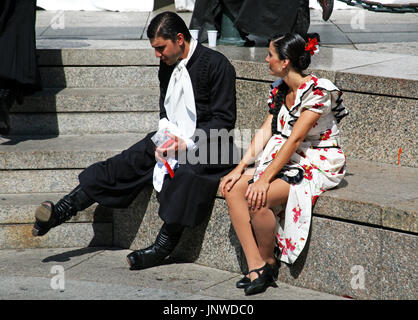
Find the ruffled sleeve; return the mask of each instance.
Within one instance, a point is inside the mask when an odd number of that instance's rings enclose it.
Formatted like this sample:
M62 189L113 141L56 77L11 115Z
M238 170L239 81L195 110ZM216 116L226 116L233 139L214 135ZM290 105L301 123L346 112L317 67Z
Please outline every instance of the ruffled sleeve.
M301 100L301 103L297 111L298 115L305 110L312 111L321 114L328 114L331 110L331 104L332 100L329 91L325 90L326 89L312 87L307 93Z
M294 119L293 123L300 115L302 111L309 110L321 114L327 114L331 112L333 113L338 123L342 118L349 114L343 105L341 97L342 93L331 81L321 78L312 77L312 80L307 83L303 84L299 91L300 91L294 106L289 113Z

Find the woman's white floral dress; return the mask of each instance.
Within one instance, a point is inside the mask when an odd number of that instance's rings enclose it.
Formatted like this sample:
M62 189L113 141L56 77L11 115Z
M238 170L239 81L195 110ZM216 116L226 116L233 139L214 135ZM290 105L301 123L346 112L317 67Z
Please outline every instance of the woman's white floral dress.
M273 159L277 151L282 147L286 140L291 134L293 126L303 110L310 110L321 114L321 116L308 133L305 139L292 156L286 167L281 172L288 176L294 176L296 172L302 172L304 178L296 183L291 183L287 204L281 208L274 209L278 219L277 243L281 251L280 260L290 264L294 263L304 247L308 237L312 212L312 207L321 193L338 185L345 175L345 155L340 147L337 123L348 113L341 102L341 92L333 83L326 79L319 79L312 75L312 80L303 84L298 90L293 106L289 109L283 104L279 106L275 105L275 100L278 90L278 80L273 85L270 93L269 112L273 114L273 121L272 128L273 134L256 162L256 169L254 175L255 182ZM285 209L284 225L280 219L283 209Z

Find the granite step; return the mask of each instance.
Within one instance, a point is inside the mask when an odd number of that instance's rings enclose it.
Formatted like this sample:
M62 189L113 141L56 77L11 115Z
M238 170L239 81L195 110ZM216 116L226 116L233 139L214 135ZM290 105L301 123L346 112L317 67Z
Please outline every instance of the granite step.
M71 134L108 133L131 132L149 132L155 128L159 118L158 95L159 91L157 87L139 88L47 88L26 98L23 105L13 105L11 117L11 135L48 135Z
M90 112L86 113L20 113L12 114L10 118L11 127L10 134L14 136L26 135L37 136L78 135L83 134L104 134L131 133L146 133L155 130L158 124L159 116L159 112Z
M154 66L69 66L39 66L41 78L42 87L53 88L71 87L80 88L88 87L92 88L97 87L113 88L140 87L154 87L159 85L158 80L158 67Z
M81 246L85 247L90 246L100 246L104 245L111 246L113 242L113 224L111 211L96 204L78 214L67 222L57 228L56 232L50 232L42 237L33 237L32 232L34 220L34 213L39 204L43 201L48 200L55 202L65 195L64 193L20 193L18 194L0 194L0 249L19 248L47 248Z
M26 97L22 106L16 103L11 110L12 113L64 113L109 112L136 112L159 111L159 87L142 87L138 86L131 88L104 88L100 87L90 88L46 88L31 95Z
M399 167L360 160L348 159L348 172L343 182L338 188L325 192L318 200L313 212L312 229L307 248L294 266L281 266L280 281L335 294L344 294L361 299L414 298L414 291L416 251L418 229L417 224L417 176L414 168ZM153 242L162 222L158 215L158 201L152 187L145 188L127 209L104 209L99 206L91 207L68 222L50 231L47 237L33 238L31 234L34 210L40 202L47 199L55 201L74 186L69 183L66 191L48 191L8 193L0 192L0 243L3 248L63 247L77 244L81 246L94 246L98 243L133 249L143 248ZM239 272L244 264L244 257L230 221L225 200L218 196L215 201L211 216L201 225L192 229L187 229L173 255L184 261L190 261L224 270ZM364 289L353 286L353 271L361 267L366 277ZM400 281L405 284L401 293L396 288ZM56 183L62 184L63 179L58 177ZM50 170L38 170L45 174Z
M106 135L60 136L43 140L42 136L37 140L32 137L18 137L0 140L0 173L2 183L0 189L0 194L51 192L66 192L71 190L78 182L77 176L82 169L95 162L104 160L126 149L144 137L145 134L108 134ZM418 232L416 211L417 199L418 173L415 168L386 164L348 158L347 163L348 173L341 187L326 193L318 201L317 208L323 215L338 218L403 230L409 232ZM401 217L392 225L391 221L397 216ZM344 207L342 211L335 210ZM327 199L324 203L322 199Z
M104 160L118 153L134 144L145 136L145 133L119 133L115 134L73 135L61 135L56 137L42 136L10 136L6 138L0 138L0 170L19 170L42 169L73 169L84 168L91 164L91 163Z
M418 234L418 188L416 168L398 167L385 164L378 164L362 160L348 159L347 163L348 169L346 177L339 187L326 192L319 198L315 207L315 214L323 217L394 230L407 233ZM2 185L0 192L3 198L2 204L11 197L17 206L19 199L30 201L33 195L56 193L66 193L72 190L78 183L77 176L82 169L37 169L33 170L6 170L0 171ZM24 196L16 197L21 194L29 195L28 198ZM24 217L25 213L14 215ZM219 192L218 198L223 199ZM35 202L39 203L38 197Z

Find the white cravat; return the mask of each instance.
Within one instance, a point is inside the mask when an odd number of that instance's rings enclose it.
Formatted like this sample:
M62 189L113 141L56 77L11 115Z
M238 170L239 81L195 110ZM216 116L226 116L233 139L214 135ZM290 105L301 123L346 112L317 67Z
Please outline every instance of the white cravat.
M191 139L196 129L196 109L192 83L186 65L190 58L193 54L197 45L197 41L192 38L190 42L189 51L186 59L182 59L176 66L172 73L168 86L164 103L165 108L168 120L164 118L159 121L159 129L165 128L168 132L181 138L186 142L188 149L194 148L194 144ZM164 180L164 176L168 173L167 169L163 163L157 162L154 168L153 175L153 185L156 191L161 191ZM167 162L173 170L178 163L176 159L172 158L167 158Z
M193 53L197 45L197 41L192 38L190 42L189 50L187 58L178 62L172 73L168 86L164 103L168 119L172 123L176 125L179 129L182 137L189 138L193 136L196 128L196 109L192 83L187 69L186 65Z

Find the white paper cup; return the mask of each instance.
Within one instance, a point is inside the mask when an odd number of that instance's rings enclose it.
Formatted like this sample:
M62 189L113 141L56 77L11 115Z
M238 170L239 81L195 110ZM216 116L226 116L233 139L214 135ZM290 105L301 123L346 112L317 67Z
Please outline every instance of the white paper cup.
M198 36L199 30L197 29L192 29L190 30L189 30L193 39L198 40Z
M217 30L207 30L208 38L209 47L216 47L217 37Z

